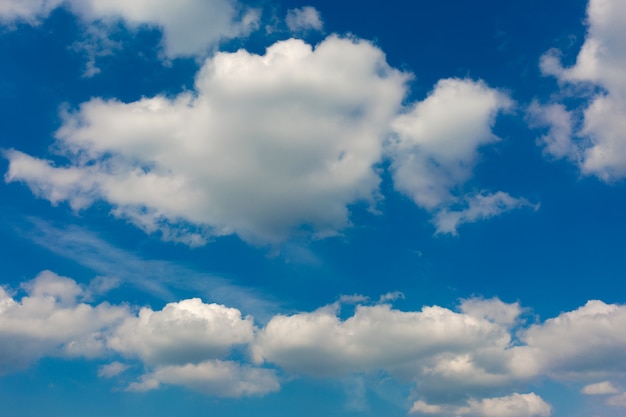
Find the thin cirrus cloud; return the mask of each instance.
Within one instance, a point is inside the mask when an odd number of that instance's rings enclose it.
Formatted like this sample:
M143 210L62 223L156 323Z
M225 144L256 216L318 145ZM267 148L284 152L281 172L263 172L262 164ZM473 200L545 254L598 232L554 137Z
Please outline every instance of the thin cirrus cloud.
M509 304L497 299L471 299L463 301L458 312L438 306L423 307L421 311L400 311L387 304L364 305L362 299L351 316L339 318L341 302L310 312L274 316L266 325L256 328L253 317L242 317L239 310L222 305L205 303L198 299L179 300L155 311L149 308L137 309L126 305L94 304L84 300L85 290L71 279L46 271L21 286L25 294L20 299L8 288L0 292L0 335L2 339L0 367L3 373L16 371L43 357L114 359L111 363L100 367L99 375L104 378L115 378L123 374L125 380L139 367L139 376L125 388L132 391L151 391L166 385L177 385L212 396L233 397L265 395L280 389L283 374L292 377L344 378L361 375L387 375L416 388L410 412L429 415L498 416L525 417L550 415L551 406L533 392L523 394L516 392L521 385L530 386L539 379L578 381L586 384L584 394L606 397L606 405L623 406L623 394L614 384L626 370L616 353L626 351L626 340L615 336L624 325L626 307L595 301L546 321L527 326L520 315L524 310L516 303Z
M82 210L100 199L112 205L112 213L150 233L159 232L164 240L179 241L193 246L202 245L212 236L235 234L252 243L280 243L305 228L318 237L335 235L350 224L349 205L361 202L374 206L379 199L380 169L376 166L389 157L396 188L436 216L435 222L439 233L455 233L458 225L488 218L512 209L530 205L527 201L501 192L464 195L459 189L472 175L480 147L498 140L492 131L497 114L510 108L513 102L506 95L480 81L455 79L441 80L426 99L407 108L402 107L411 75L388 66L383 51L366 41L331 36L314 48L299 40L281 41L269 47L264 55L255 55L243 50L233 53L219 53L208 59L197 74L195 93L185 92L174 98L158 96L129 103L94 98L73 112L64 114L62 127L56 132L55 148L67 162L61 165L14 150L4 152L10 166L4 180L25 182L35 194L54 203L67 202L75 210Z
M626 37L626 4L619 0L591 0L587 7L588 27L587 36L573 66L564 68L559 60L563 52L551 49L541 59L540 67L544 74L556 77L560 84L574 87L574 95L586 104L568 109L562 103L554 102L545 104L533 103L529 109L530 125L546 127L549 131L539 139L546 153L555 158L565 158L578 165L583 174L596 176L605 181L614 181L626 177L626 56L624 45Z
M77 227L59 228L40 219L32 218L25 222L11 218L11 224L16 227L20 234L34 243L58 255L71 260L99 274L87 287L83 299L88 301L117 286L130 286L166 302L176 300L174 293L180 291L191 291L201 297L213 300L219 303L234 306L259 319L265 320L278 310L278 302L257 289L239 285L231 279L227 279L205 271L199 272L184 264L160 259L151 259L141 258L138 254L122 250L105 241L93 232Z

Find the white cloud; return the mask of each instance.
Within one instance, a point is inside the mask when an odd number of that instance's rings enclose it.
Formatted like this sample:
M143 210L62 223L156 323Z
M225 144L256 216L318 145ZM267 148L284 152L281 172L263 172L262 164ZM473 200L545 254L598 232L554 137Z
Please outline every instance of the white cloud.
M515 209L526 207L533 207L536 211L540 205L530 203L527 199L513 197L507 193L500 191L490 194L486 193L464 196L462 205L466 208L455 209L444 208L437 212L433 220L436 227L436 233L447 233L457 235L457 228L464 223L472 223L477 221L494 217Z
M543 323L534 325L519 333L519 338L526 345L514 348L520 366L529 371L548 373L562 377L579 378L591 378L618 374L626 372L626 334L622 330L626 325L626 306L604 303L597 300L592 300L576 310L564 313Z
M619 391L612 383L608 381L603 381L605 382L601 382L587 385L583 388L581 392L588 395L600 395L615 394L619 392Z
M75 356L94 357L102 355L106 351L105 340L107 333L129 313L126 307L114 306L104 303L94 306L77 302L77 297L83 294L82 289L71 279L59 276L49 271L44 271L33 280L24 285L27 295L17 300L8 295L6 291L0 287L0 337L3 341L0 345L0 374L25 367L42 356Z
M456 202L457 198L452 193L470 178L479 155L477 150L482 146L499 140L491 131L497 114L511 108L512 103L507 95L489 87L483 82L464 79L445 79L438 82L434 89L425 100L417 103L405 114L398 116L394 121L392 127L397 136L397 141L391 145L393 175L396 189L412 198L419 206L432 210Z
M108 340L108 346L115 351L132 356L137 355L143 362L154 365L196 363L209 359L225 357L233 345L249 343L253 337L253 322L251 317L242 318L239 310L216 304L205 304L199 299L195 298L167 304L161 311L154 311L147 307L141 309L137 317L129 317L119 326Z
M246 35L257 27L260 14L258 10L245 8L235 0L188 0L183 3L173 3L168 0L135 0L131 2L122 0L70 0L71 7L79 16L88 21L119 18L132 27L148 25L162 29L164 51L167 57L202 55L215 46L222 40Z
M434 213L437 233L455 233L459 225L492 217L513 209L530 205L525 199L512 197L501 191L494 193L481 192L475 195L463 195L461 188L472 177L474 168L479 158L480 147L500 140L492 131L497 115L512 108L514 102L504 93L489 87L484 82L465 79L441 79L426 99L417 103L407 112L397 117L391 125L397 139L388 147L392 161L391 168L396 189L411 198L418 205ZM457 206L467 206L459 210Z
M207 395L225 397L259 396L278 391L280 387L278 378L273 370L241 365L235 362L214 360L202 362L197 364L188 364L180 366L167 366L159 367L152 372L143 376L139 382L132 383L127 389L131 391L147 391L160 388L162 384L182 386Z
M119 375L128 369L129 365L116 361L109 364L101 366L98 371L98 376L102 378L112 378Z
M547 144L546 151L556 157L567 157L577 162L582 172L588 175L594 175L606 181L611 181L626 177L626 52L626 4L620 0L590 0L587 11L588 33L574 66L567 68L561 67L559 51L551 50L542 57L540 66L544 74L554 75L563 84L567 83L579 86L598 86L602 91L594 94L586 108L575 110L577 117L581 119L582 127L573 133L574 138L568 140L567 114L564 109L552 106L546 107L552 113L546 115L544 123L550 127L550 132L540 140Z
M320 237L336 234L349 224L348 205L361 201L375 203L381 178L374 165L382 161L385 143L396 188L434 214L438 233L455 233L458 225L485 219L519 207L532 206L527 200L501 192L459 196L459 188L471 177L480 146L498 140L491 130L497 114L513 106L507 96L476 81L452 79L440 81L429 97L398 117L409 76L387 66L383 52L366 41L329 37L314 49L298 39L275 43L262 57L242 50L235 53L220 53L207 61L196 77L196 94L184 93L172 99L159 96L130 103L94 99L81 105L77 112L64 115L64 123L56 133L56 146L69 163L63 166L13 150L4 151L10 165L4 180L25 182L35 194L56 204L67 201L74 210L84 209L99 199L111 203L114 216L124 218L150 233L159 232L163 239L182 242L194 246L205 244L208 237L235 233L246 240L257 243L280 242L305 228ZM387 143L391 128L397 139Z
M0 3L0 23L11 23L15 21L23 21L30 24L37 24L41 18L47 17L50 12L61 5L66 0L2 0Z
M474 317L483 318L498 324L507 326L511 326L515 324L523 310L518 302L512 303L505 303L498 298L487 299L472 298L463 300L460 306L460 310L464 313Z
M565 158L574 162L579 162L582 156L580 148L572 139L574 127L574 122L572 113L565 108L562 104L555 104L543 105L534 100L527 110L527 118L531 127L538 128L549 128L548 132L537 140L538 144L544 147L544 153L556 158Z
M17 370L44 356L85 357L101 357L115 352L140 358L148 370L139 381L130 385L129 390L143 391L157 388L162 384L180 385L209 395L235 397L266 394L278 390L280 386L275 371L229 361L214 360L228 354L232 345L249 343L253 336L253 322L251 317L242 319L239 310L215 304L203 304L198 298L168 304L159 312L144 307L136 317L126 306L112 306L106 303L95 306L76 302L85 294L76 282L45 270L32 281L23 285L28 294L18 301L11 297L4 288L0 288L0 374ZM115 361L99 368L98 377L113 378L130 368L128 364Z
M546 417L551 415L551 406L547 403L539 396L534 393L524 394L515 393L508 396L488 398L484 398L479 400L471 399L468 401L466 406L444 405L430 404L420 400L416 401L409 412L412 414L429 415L454 415L458 417L464 416L481 417Z
M319 13L314 7L306 6L305 7L292 9L288 10L285 21L290 31L297 33L300 32L312 30L321 31L323 28L323 22Z
M168 0L135 0L131 1L117 0L5 0L0 3L0 22L22 21L34 24L47 17L51 11L60 6L65 6L83 20L88 27L114 21L119 19L132 29L144 25L162 29L164 53L169 58L180 56L204 55L224 40L244 36L257 27L260 16L260 10L246 8L235 0L190 0L174 3ZM101 53L98 43L93 44L88 36L82 46L91 51L91 59ZM87 75L92 75L98 71L92 63L87 66Z
M482 417L533 417L537 416L544 417L550 416L551 412L551 406L545 402L542 398L534 393L524 394L515 393L509 396L491 398L487 398L480 400L470 400L468 407L464 407L457 411L459 415L464 415Z
M207 235L238 234L247 240L269 242L282 240L301 225L308 225L320 236L336 233L348 224L348 205L360 201L374 202L380 178L373 165L381 160L383 143L391 120L399 110L409 76L389 67L381 50L364 41L330 37L314 49L302 41L290 40L273 44L262 57L242 50L235 53L219 53L207 61L196 77L196 94L184 93L175 98L153 97L130 103L94 99L81 105L79 111L65 116L63 125L56 133L56 144L70 163L63 167L13 150L5 153L10 162L5 181L25 181L35 194L56 203L66 201L77 211L100 199L113 205L113 214L125 218L149 232L159 230L166 239L201 245Z
M243 318L237 309L193 299L172 303L157 311L147 307L134 314L127 306L112 306L106 303L94 306L84 303L87 292L73 280L45 271L34 280L21 286L27 293L20 300L0 287L0 373L15 371L44 356L93 358L120 354L128 359L138 358L144 366L143 376L127 387L131 391L157 390L161 385L178 385L210 395L230 397L261 395L278 390L280 386L276 371L259 366L265 362L289 373L356 381L354 394L364 394L363 377L392 376L396 381L415 384L414 393L418 398L410 412L421 414L496 417L548 416L551 408L536 394L514 394L498 397L494 395L541 378L570 379L587 382L605 380L584 386L582 393L590 395L607 395L606 405L624 405L624 396L608 379L622 377L626 369L626 337L621 330L626 326L626 306L590 301L580 308L519 330L520 303L507 304L496 298L463 300L459 313L439 306L425 307L420 311L399 311L386 304L365 306L357 305L353 314L345 319L340 318L341 301L309 313L275 316L264 326L257 330L251 317ZM115 361L99 367L98 376L105 378L116 377L128 369L129 363ZM247 348L257 366L247 365L243 350ZM367 301L359 297L351 297L354 302Z
M354 315L344 320L338 319L336 306L332 306L309 313L301 313L289 316L278 315L273 317L259 333L252 349L253 356L257 362L267 361L278 365L291 372L315 375L343 375L380 369L413 378L430 365L444 363L448 358L465 355L470 366L475 366L478 374L482 369L472 361L479 357L481 351L506 348L510 340L508 332L503 328L486 320L458 313L439 307L425 307L419 312L404 312L393 309L387 304L372 306L357 306ZM431 374L437 374L439 370L433 369ZM477 376L476 383L480 385L481 381Z
M444 412L444 407L437 405L429 404L421 400L417 400L412 406L409 412L411 414L415 413L424 415L441 414Z

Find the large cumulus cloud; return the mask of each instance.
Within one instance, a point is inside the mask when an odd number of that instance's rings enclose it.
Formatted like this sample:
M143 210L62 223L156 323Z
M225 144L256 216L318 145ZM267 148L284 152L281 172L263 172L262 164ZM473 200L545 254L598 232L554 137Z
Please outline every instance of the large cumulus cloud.
M126 219L148 232L159 232L163 238L200 246L211 236L235 234L250 242L279 242L304 229L318 237L336 234L350 224L349 206L359 202L373 206L379 198L380 164L388 157L397 189L434 214L438 233L455 233L458 225L488 218L530 203L502 192L464 195L460 188L472 175L480 147L498 140L492 131L497 114L513 105L507 95L479 81L457 79L441 80L425 100L403 107L410 74L389 67L381 50L367 41L330 36L315 48L297 39L275 43L262 56L247 52L219 53L206 61L196 76L195 90L172 97L156 96L129 103L95 98L64 114L62 127L55 133L58 163L14 150L5 151L10 166L4 180L25 182L35 194L55 204L66 201L77 211L101 199L111 205L113 215Z

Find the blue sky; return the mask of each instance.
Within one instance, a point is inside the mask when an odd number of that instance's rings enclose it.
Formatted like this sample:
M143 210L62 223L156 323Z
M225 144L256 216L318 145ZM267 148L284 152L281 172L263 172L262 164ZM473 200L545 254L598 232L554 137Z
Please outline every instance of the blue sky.
M377 2L188 0L179 4L165 0L5 0L0 3L1 184L0 395L3 416L119 415L327 416L607 417L623 415L626 405L626 284L624 280L626 132L626 4L618 0L503 2L499 1Z

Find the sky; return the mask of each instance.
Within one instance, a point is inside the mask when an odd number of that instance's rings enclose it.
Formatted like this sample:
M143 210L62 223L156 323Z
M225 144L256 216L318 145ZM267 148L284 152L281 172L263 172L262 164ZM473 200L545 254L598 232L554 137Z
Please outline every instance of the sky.
M415 1L145 0L0 0L0 249L0 415L5 416L272 416L616 417L626 414L626 220L626 2L621 0Z

